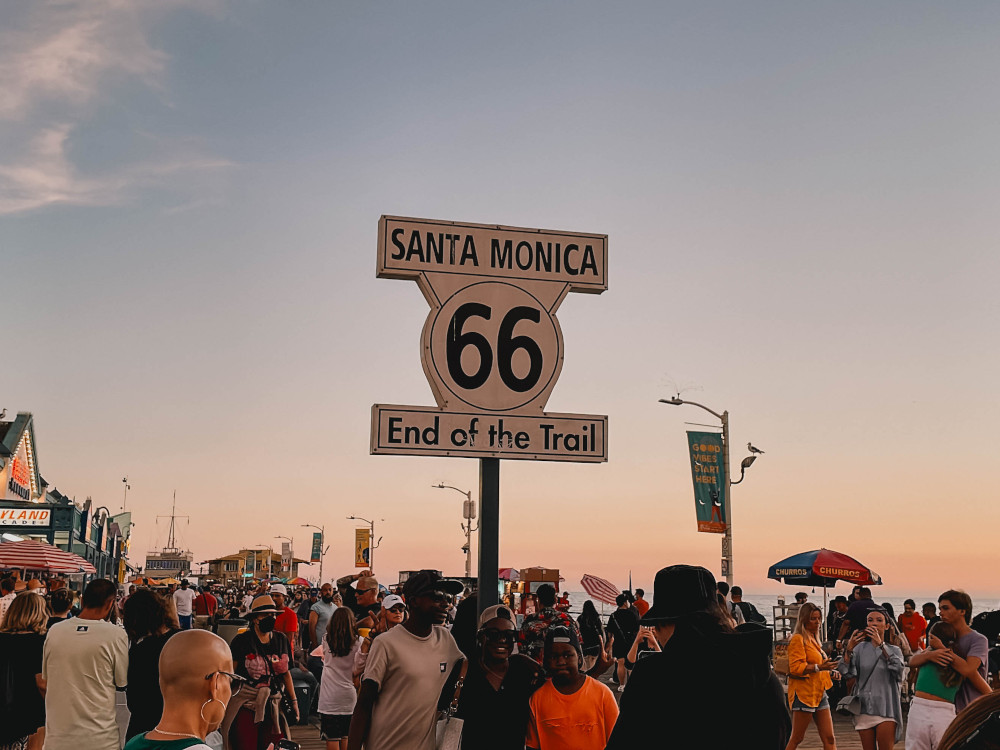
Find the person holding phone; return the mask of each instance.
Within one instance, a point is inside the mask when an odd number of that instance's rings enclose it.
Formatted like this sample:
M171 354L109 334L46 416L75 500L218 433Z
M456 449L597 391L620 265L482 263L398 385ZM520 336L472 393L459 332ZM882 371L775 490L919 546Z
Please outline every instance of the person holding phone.
M632 670L640 657L647 653L661 652L661 648L655 637L652 626L646 626L640 625L638 632L625 658L625 666L627 670Z
M894 743L902 739L903 727L899 685L903 672L903 656L899 647L885 643L885 635L888 624L887 613L881 607L868 611L866 627L853 633L847 643L844 655L838 667L843 676L857 679L853 693L861 698L861 714L854 716L854 726L865 749L892 750Z
M786 750L795 750L802 741L810 723L815 722L824 750L835 750L836 746L830 704L826 691L832 687L834 676L841 677L836 671L838 661L829 659L822 649L819 634L823 619L823 612L812 603L807 602L800 604L795 630L788 644L789 678L787 697L792 717L792 732Z

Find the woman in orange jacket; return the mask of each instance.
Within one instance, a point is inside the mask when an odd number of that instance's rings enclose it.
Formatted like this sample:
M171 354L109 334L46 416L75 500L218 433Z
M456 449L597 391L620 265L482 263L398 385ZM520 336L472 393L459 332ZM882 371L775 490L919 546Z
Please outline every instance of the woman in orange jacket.
M836 746L829 699L826 692L832 685L831 674L839 663L835 660L829 660L822 650L818 634L824 617L819 608L807 601L800 606L795 631L788 644L789 676L787 695L792 714L792 732L785 750L795 750L803 739L811 720L815 720L824 750L835 750Z

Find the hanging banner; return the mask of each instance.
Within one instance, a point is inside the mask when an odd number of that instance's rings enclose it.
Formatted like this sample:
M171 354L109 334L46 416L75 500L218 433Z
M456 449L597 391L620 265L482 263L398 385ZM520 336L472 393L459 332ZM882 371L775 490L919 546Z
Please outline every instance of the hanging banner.
M367 528L357 528L355 535L356 568L369 568L370 561L371 530Z
M725 516L725 505L726 479L724 475L722 436L718 433L697 432L687 431L696 506L697 528L698 532L725 533L728 520Z
M286 577L291 568L292 554L290 542L282 542L281 559L281 571L286 575L283 577Z
M312 549L311 552L310 562L320 562L322 550L322 534L318 532L313 533Z

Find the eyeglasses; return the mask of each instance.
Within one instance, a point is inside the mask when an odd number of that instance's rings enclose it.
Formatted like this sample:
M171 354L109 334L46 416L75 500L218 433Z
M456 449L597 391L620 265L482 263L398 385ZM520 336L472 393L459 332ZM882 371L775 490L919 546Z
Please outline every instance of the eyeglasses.
M396 604L389 608L387 611L399 614L405 612L406 608L405 604Z
M995 711L986 718L974 731L958 744L954 746L954 750L963 750L966 748L972 747L975 742L980 739L994 743L1000 741L1000 711Z
M205 675L205 680L209 680L217 674L221 674L230 678L231 688L235 690L244 683L248 683L250 681L239 675L219 670Z
M513 645L515 639L515 635L514 631L505 631L489 629L483 631L485 639L492 643L504 643L507 645Z

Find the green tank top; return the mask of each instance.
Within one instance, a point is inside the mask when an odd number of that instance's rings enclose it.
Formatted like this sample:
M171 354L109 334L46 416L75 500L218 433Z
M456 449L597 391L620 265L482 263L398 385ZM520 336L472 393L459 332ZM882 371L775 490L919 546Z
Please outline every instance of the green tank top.
M941 680L941 669L933 663L928 663L919 669L915 686L915 690L939 697L949 702L954 703L958 691L961 685L961 681L953 687L946 687Z

